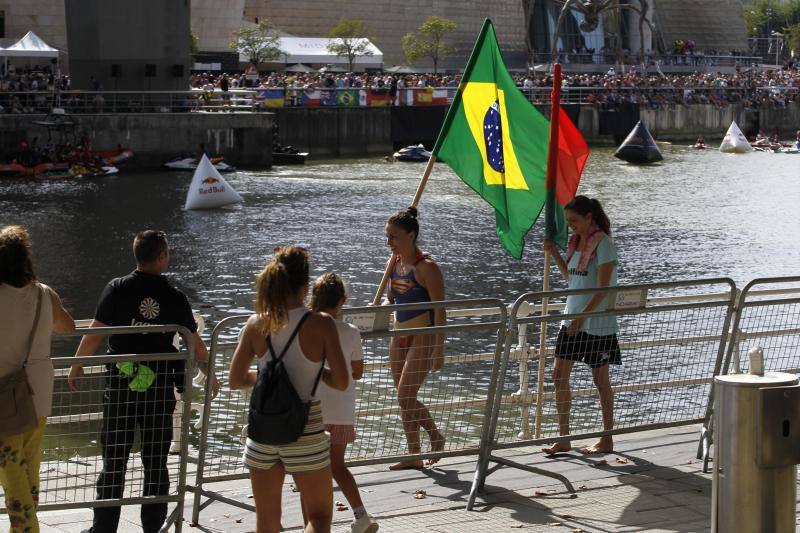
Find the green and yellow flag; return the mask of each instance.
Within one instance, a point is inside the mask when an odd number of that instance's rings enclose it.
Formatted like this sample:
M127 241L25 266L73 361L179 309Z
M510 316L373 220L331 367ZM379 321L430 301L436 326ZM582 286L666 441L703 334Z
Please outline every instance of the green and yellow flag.
M517 87L505 66L491 21L487 18L468 61L459 89L447 114L432 154L452 168L457 175L495 209L497 230L501 244L518 260L522 256L525 235L530 231L542 210L546 197L546 174L549 134L549 121L538 112Z

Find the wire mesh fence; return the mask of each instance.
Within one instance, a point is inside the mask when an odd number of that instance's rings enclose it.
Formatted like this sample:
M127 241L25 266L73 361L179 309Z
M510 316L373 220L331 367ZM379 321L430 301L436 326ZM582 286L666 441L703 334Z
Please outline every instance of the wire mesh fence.
M106 508L134 504L177 504L169 520L179 531L182 513L187 469L186 448L182 447L176 455L169 455L175 421L172 416L176 403L176 389L187 388L193 367L193 343L191 333L179 326L133 326L129 327L87 328L63 336L77 336L87 334L180 334L187 340L188 347L177 353L113 355L53 358L54 375L52 413L48 419L41 447L40 479L38 497L38 510L49 510L96 507L101 516ZM67 381L71 365L84 365L83 374L73 391ZM184 430L189 422L188 413L177 421Z
M747 351L758 346L764 350L764 367L765 371L800 372L800 277L758 279L751 281L742 291L733 330L735 334L728 348L730 366L729 373L749 372L749 363Z
M491 443L482 454L471 501L485 476L489 461L498 462L490 450L533 444L582 439L705 421L708 415L707 403L713 378L721 369L735 294L735 285L728 279L709 280L545 293L530 293L519 298L513 307L492 416ZM564 314L551 309L562 309L567 297L586 297L607 292L610 304L606 312Z
M487 299L346 309L342 319L361 329L364 358L364 376L356 382L355 427L358 439L348 447L346 460L349 465L430 459L463 454L475 454L485 438L486 417L501 354L506 321L506 308L499 300ZM199 521L199 512L213 500L222 501L250 509L250 504L231 500L209 488L209 483L249 477L242 459L249 401L248 393L227 390L227 376L238 333L247 317L233 317L220 322L212 335L211 356L224 390L215 400L206 397L205 418L195 488L194 522ZM396 311L432 310L436 308L447 309L447 325L399 330L390 326L390 315ZM201 503L201 495L210 498Z

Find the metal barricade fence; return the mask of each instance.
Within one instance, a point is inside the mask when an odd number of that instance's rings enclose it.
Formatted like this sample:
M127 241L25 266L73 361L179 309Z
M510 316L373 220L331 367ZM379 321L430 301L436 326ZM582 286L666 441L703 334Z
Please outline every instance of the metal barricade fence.
M348 447L347 465L361 465L477 454L487 435L489 410L497 377L506 325L507 311L503 303L495 299L466 300L345 309L342 320L357 326L361 331L364 360L364 376L356 384L356 442ZM239 329L248 317L231 317L219 323L212 334L210 357L222 385L222 393L215 399L206 391L203 425L195 486L190 487L195 493L192 522L198 523L200 512L214 500L251 510L251 504L229 498L207 486L212 483L250 477L242 461L249 398L244 392L227 390L227 376ZM411 390L403 387L410 380L422 383L417 394L398 398L392 370L397 371L401 353L395 349L397 345L407 343L426 360L427 350L440 346L439 335L444 337L444 363L441 370L413 375L408 370L400 389ZM394 330L390 325L390 316L394 311L446 309L447 321L445 326ZM411 426L410 435L419 434L422 448L409 453L400 404L406 409L406 418L423 419L417 434ZM425 412L415 400L424 404Z
M40 480L38 499L38 511L160 503L175 503L175 508L167 518L163 532L173 524L177 532L181 532L187 473L187 439L182 439L179 455L166 457L167 471L158 468L158 458L167 456L174 422L170 405L175 403L174 380L158 377L141 393L127 387L129 378L107 378L108 373L101 365L121 365L124 373L129 362L134 373L139 372L138 364L146 362L156 366L156 377L172 371L174 363L184 364L183 390L191 390L194 344L193 335L183 326L166 325L92 328L81 328L72 333L59 334L64 337L92 334L112 335L133 334L180 334L184 340L185 349L176 353L108 355L80 357L58 357L52 359L55 374L51 414L48 418L41 447ZM79 391L71 391L67 381L70 365L83 364L86 372ZM97 483L104 466L102 447L107 449L107 457L120 456L115 462L108 461L104 483L104 499L99 499ZM188 434L189 410L185 409L180 419L183 435ZM137 426L147 434L133 442ZM107 387L108 379L118 379L120 387ZM146 468L144 464L150 457L154 458L154 468ZM105 402L104 397L113 397L113 403ZM0 513L7 514L4 506ZM158 442L166 443L159 448Z
M774 372L800 373L800 276L777 278L762 278L753 280L746 285L737 299L734 318L732 322L726 356L722 370L723 374L735 374L749 371L749 360L746 353L752 348L761 347L764 351L764 370ZM704 471L708 472L708 463L710 459L710 447L713 442L713 430L712 419L703 427L698 452L698 458L703 460ZM713 397L709 401L709 409L713 409Z
M709 397L713 377L721 371L736 292L734 282L727 278L622 286L610 288L529 293L520 297L513 306L495 395L488 437L482 446L467 507L471 509L486 477L503 465L558 479L573 493L571 483L561 475L509 460L494 453L498 450L572 439L580 439L644 431L705 421L710 413ZM556 400L556 388L553 383L554 352L562 321L567 324L576 319L584 320L594 336L603 337L616 333L621 354L621 366L608 365L613 402L613 429L605 429L591 368L579 361L559 384L571 388L571 411L562 387L559 391L560 405ZM594 294L608 293L614 305L606 312L564 314L551 312L553 302L563 302L568 296L583 297L585 303ZM612 340L593 338L602 345L590 346L588 338L564 336L562 340L563 357L586 351L614 361L616 349ZM569 432L561 436L559 429L559 412L567 416ZM597 377L602 384L603 375L600 371Z

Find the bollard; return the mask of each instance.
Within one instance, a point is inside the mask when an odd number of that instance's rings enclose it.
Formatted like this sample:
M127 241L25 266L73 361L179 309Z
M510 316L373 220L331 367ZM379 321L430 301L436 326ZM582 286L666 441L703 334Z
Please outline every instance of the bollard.
M716 397L715 404L716 450L712 480L712 494L711 531L721 533L768 532L772 533L795 532L796 490L797 465L800 461L800 386L795 374L763 372L763 351L759 348L749 351L751 373L715 377Z

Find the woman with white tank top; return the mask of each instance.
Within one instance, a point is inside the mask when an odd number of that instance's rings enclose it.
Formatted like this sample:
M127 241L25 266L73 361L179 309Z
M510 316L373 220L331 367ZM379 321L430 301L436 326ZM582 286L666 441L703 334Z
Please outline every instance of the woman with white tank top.
M0 378L20 370L27 359L26 369L38 422L37 427L24 433L0 438L0 481L4 490L11 529L15 531L38 531L37 511L39 487L39 468L41 456L41 445L46 419L51 411L54 371L50 356L51 333L75 330L74 321L64 308L58 295L49 287L37 281L31 259L31 242L27 231L19 226L8 226L0 229L0 339Z
M258 533L279 532L281 528L281 492L285 474L291 474L304 502L307 522L305 532L326 533L330 531L333 508L332 476L330 466L329 442L324 430L319 400L312 394L322 368L322 381L334 389L344 390L349 384L348 370L340 347L336 325L330 316L309 311L304 304L309 286L309 256L305 249L298 247L279 248L256 280L256 313L249 318L243 330L231 363L229 383L231 390L250 388L256 384L257 372L250 370L253 359L257 358L258 369L262 371L271 357L269 345L277 358L286 349L283 361L291 382L301 400L310 403L308 420L302 434L295 442L284 445L266 445L247 438L243 460L249 469L255 503Z

